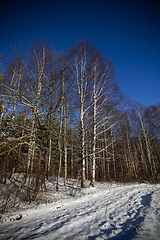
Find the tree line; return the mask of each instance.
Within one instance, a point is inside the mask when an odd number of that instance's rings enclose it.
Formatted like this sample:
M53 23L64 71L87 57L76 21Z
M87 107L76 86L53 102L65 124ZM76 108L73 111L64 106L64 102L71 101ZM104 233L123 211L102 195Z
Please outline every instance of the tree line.
M82 188L85 188L86 179L90 180L93 187L96 181L108 181L112 180L121 182L140 181L158 182L160 173L160 103L146 108L139 103L134 103L128 100L121 91L115 78L113 60L106 59L100 51L86 40L82 40L68 49L66 53L56 51L44 41L37 43L32 43L26 54L21 47L13 49L13 57L9 58L4 54L1 61L3 68L0 75L0 182L4 184L14 176L21 177L21 187L28 186L27 198L34 198L41 189L45 189L45 179L55 178L57 192L59 187L59 178L63 177L66 186L67 177L80 179Z

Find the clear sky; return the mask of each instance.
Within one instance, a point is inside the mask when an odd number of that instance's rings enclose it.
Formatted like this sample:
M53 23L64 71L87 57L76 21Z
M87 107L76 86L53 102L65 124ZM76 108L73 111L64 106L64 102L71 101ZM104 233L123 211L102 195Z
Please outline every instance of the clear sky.
M53 44L56 49L67 51L67 48L75 44L78 40L85 39L89 39L91 44L95 45L103 53L105 57L109 57L114 61L115 67L116 78L123 92L134 100L138 101L147 106L160 102L160 0L73 0L64 0L0 0L0 53L4 50L11 54L10 49L15 42L22 43L24 49L28 48L31 41L40 41L40 39L46 39L47 43Z

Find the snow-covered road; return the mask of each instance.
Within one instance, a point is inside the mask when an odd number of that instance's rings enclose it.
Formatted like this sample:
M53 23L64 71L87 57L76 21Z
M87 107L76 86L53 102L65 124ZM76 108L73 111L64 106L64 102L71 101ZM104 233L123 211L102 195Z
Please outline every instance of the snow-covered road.
M139 184L123 185L100 183L96 183L96 188L89 187L82 191L75 197L66 196L66 193L62 191L58 194L54 193L59 199L59 200L47 205L41 205L36 209L27 209L22 211L18 211L13 219L22 214L22 218L20 220L10 221L11 217L7 218L7 214L3 219L3 222L0 223L0 239L24 239L74 239L78 240L89 239L110 239L115 240L126 239L152 239L156 240L160 239L160 185Z

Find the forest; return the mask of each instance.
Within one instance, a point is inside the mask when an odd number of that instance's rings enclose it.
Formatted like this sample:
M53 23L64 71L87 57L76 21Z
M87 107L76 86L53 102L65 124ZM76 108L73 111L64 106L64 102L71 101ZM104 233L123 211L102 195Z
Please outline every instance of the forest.
M68 178L75 179L80 182L82 188L85 188L86 180L90 181L91 186L94 187L95 181L135 182L143 182L156 183L160 182L160 103L146 107L129 99L121 90L116 80L113 62L110 58L106 59L100 51L86 40L81 40L76 45L72 46L65 52L59 52L44 41L37 43L32 43L25 54L22 47L14 45L12 58L4 54L1 59L0 82L0 182L1 190L5 187L5 201L6 205L13 190L17 195L22 194L26 201L31 202L35 200L40 191L46 191L45 180L55 179L56 183L56 190L59 191L59 179L63 177L65 186ZM5 204L1 211L5 211ZM18 186L15 191L16 182Z

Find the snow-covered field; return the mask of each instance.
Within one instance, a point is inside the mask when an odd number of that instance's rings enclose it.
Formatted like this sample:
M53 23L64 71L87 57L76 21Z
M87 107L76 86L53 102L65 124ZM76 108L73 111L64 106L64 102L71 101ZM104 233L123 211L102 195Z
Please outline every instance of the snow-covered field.
M32 206L24 209L19 209L16 213L4 214L1 219L0 226L0 239L22 239L42 239L40 240L49 239L73 239L78 240L89 239L110 239L115 240L126 239L151 239L156 240L160 239L160 184L155 185L145 184L126 184L128 185L112 183L96 183L95 188L89 186L89 181L87 184L87 188L77 192L76 196L72 197L67 194L66 190L63 186L63 182L61 182L60 191L56 193L54 183L48 183L52 196L53 202L49 204L42 204L37 206L36 208Z

